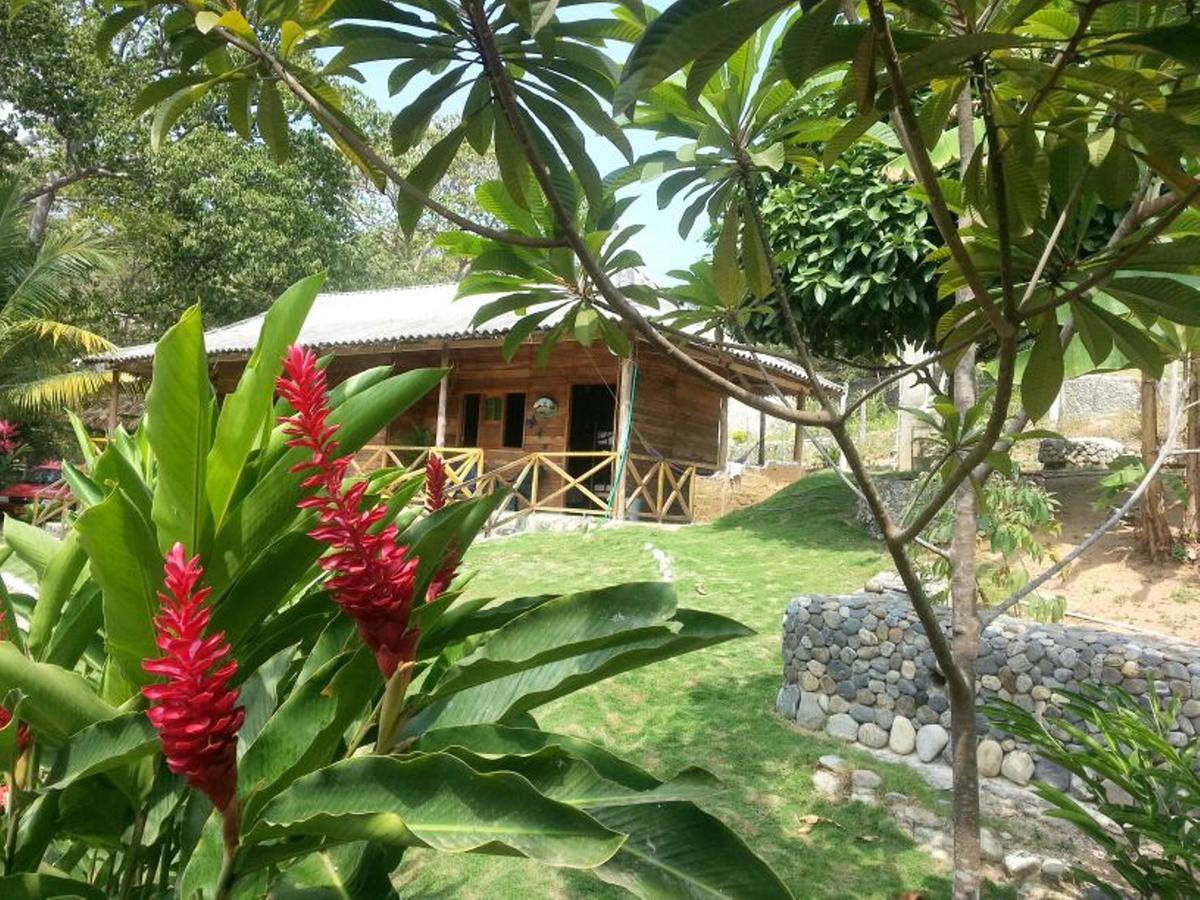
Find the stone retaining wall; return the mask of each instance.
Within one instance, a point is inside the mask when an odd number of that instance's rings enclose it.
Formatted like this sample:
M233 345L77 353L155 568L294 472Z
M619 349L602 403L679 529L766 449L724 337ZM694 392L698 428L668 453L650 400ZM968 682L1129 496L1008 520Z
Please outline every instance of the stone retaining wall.
M926 635L906 595L860 593L841 597L801 596L789 602L783 623L784 682L777 699L778 712L801 726L875 749L887 748L901 755L915 754L924 762L949 758L949 707ZM1117 684L1133 694L1144 694L1152 684L1185 700L1171 740L1181 746L1200 731L1200 647L1183 642L1152 639L1096 629L1048 625L1003 616L986 633L977 663L978 691L981 700L999 697L1045 717L1061 716L1059 689L1078 690L1080 683ZM1048 761L1036 761L1024 747L990 727L981 714L979 761L982 776L1003 776L1022 786L1035 777L1067 790L1071 785L1068 773ZM938 608L943 622L949 617L949 608Z

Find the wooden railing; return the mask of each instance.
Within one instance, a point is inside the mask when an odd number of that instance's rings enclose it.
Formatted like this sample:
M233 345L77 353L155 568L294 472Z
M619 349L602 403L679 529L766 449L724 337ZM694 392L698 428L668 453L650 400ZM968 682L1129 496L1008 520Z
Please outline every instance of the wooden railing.
M406 446L377 444L364 446L353 458L349 472L350 476L380 478L381 493L387 495L406 482L422 476L429 453L437 452L446 464L449 498L462 500L502 491L511 494L491 524L495 528L535 511L570 515L619 517L663 523L684 523L692 520L696 472L707 464L681 461L630 453L625 460L624 504L613 495L619 482L617 468L620 454L610 451L578 452L552 452L492 451L492 468L488 469L487 451L480 448ZM32 505L31 520L36 526L58 521L66 523L75 511L73 499L43 501ZM413 502L423 502L423 494L418 494Z
M692 518L696 472L702 463L680 462L631 453L626 460L626 505L629 513L640 519L651 519L658 522L690 522Z
M355 455L350 468L350 474L364 476L386 470L393 470L397 476L385 484L381 492L388 495L399 485L423 472L429 453L436 451L445 463L448 485L447 492L449 499L466 499L481 494L480 483L484 465L484 451L479 448L440 448L388 445L366 445ZM423 502L423 494L419 494L417 498Z
M487 451L477 448L441 448L371 445L358 452L351 473L365 476L386 469L396 471L395 486L412 477L418 477L430 452L440 453L446 463L452 496L461 499L504 491L512 494L492 524L497 527L534 511L571 515L620 517L664 523L692 521L696 472L706 464L630 453L625 461L624 504L617 503L613 493L618 483L618 453L611 451L565 451L553 452Z

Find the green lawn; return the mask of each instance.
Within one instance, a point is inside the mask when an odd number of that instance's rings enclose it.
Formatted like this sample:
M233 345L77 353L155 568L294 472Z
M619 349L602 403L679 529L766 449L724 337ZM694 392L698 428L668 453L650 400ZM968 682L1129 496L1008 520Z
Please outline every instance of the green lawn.
M590 588L624 581L658 579L658 568L645 546L649 542L671 556L681 604L722 613L753 627L758 635L625 674L534 712L542 726L599 741L662 776L694 763L715 772L724 786L704 805L736 828L802 898L888 898L903 890L927 890L932 897L947 894L946 880L934 875L930 860L896 829L885 810L855 804L834 808L814 797L810 777L816 758L831 751L861 759L885 776L883 791L898 790L933 804L937 799L908 768L885 766L834 741L801 734L772 713L781 678L779 628L787 600L796 593L851 591L884 565L880 547L849 524L850 494L830 475L813 475L755 508L735 513L714 524L672 530L647 527L601 529L587 534L534 534L480 543L469 554L466 567L479 571L470 591L499 597ZM585 875L541 868L518 860L413 853L403 893L410 896L456 898L617 897L629 895ZM804 817L814 814L833 820L805 828Z

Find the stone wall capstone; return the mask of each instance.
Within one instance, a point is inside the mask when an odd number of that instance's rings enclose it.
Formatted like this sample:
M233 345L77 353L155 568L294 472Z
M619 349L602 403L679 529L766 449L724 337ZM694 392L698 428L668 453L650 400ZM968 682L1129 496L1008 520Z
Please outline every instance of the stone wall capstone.
M860 593L843 596L800 596L789 602L782 624L784 681L776 701L777 711L800 726L874 749L887 748L900 755L915 754L923 762L949 759L949 705L926 634L906 595ZM985 633L977 663L977 692L981 701L999 697L1046 718L1062 717L1060 690L1078 690L1081 683L1118 685L1133 695L1145 694L1151 685L1184 700L1171 741L1182 747L1200 731L1200 646L1096 629L1044 624L1003 616ZM978 758L981 776L1002 776L1022 786L1036 778L1067 791L1071 775L1047 760L1037 761L1024 746L994 729L980 713ZM950 610L940 606L938 613L944 628Z

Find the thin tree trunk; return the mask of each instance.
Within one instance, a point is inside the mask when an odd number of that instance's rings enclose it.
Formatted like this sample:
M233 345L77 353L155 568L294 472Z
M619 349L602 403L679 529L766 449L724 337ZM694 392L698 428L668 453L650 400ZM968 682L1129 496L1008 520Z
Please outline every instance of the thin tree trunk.
M978 897L980 884L980 818L976 723L975 670L980 631L977 609L976 548L978 521L975 490L968 479L960 485L954 497L954 520L951 544L951 652L962 678L947 678L947 690L951 716L951 741L953 792L953 852L954 864L953 895L956 900L973 900ZM964 412L978 402L974 347L964 353L952 372L953 397L957 410ZM969 83L960 95L957 112L959 131L961 168L965 171L974 148L974 114ZM959 291L956 302L969 302L971 291ZM959 224L969 225L969 218Z
M28 240L33 244L40 244L44 236L48 223L49 214L56 197L56 192L52 190L37 196L34 206L27 234Z
M1148 488L1142 500L1137 534L1139 543L1146 557L1153 561L1161 561L1171 556L1172 536L1166 515L1165 500L1161 479L1155 479ZM1141 385L1141 452L1143 464L1147 470L1152 466L1157 458L1159 444L1158 427L1158 382L1143 373Z
M1200 540L1200 353L1193 352L1188 357L1186 370L1187 380L1187 400L1188 404L1186 446L1191 452L1186 457L1186 477L1188 493L1188 502L1185 529L1193 540Z
M794 462L801 465L803 464L804 454L805 432L802 426L796 424L794 432L793 448L792 457ZM797 395L797 408L803 408L805 401L805 395L802 393Z
M757 460L759 467L765 466L766 460L766 432L767 428L766 421L766 414L760 410L759 417Z

